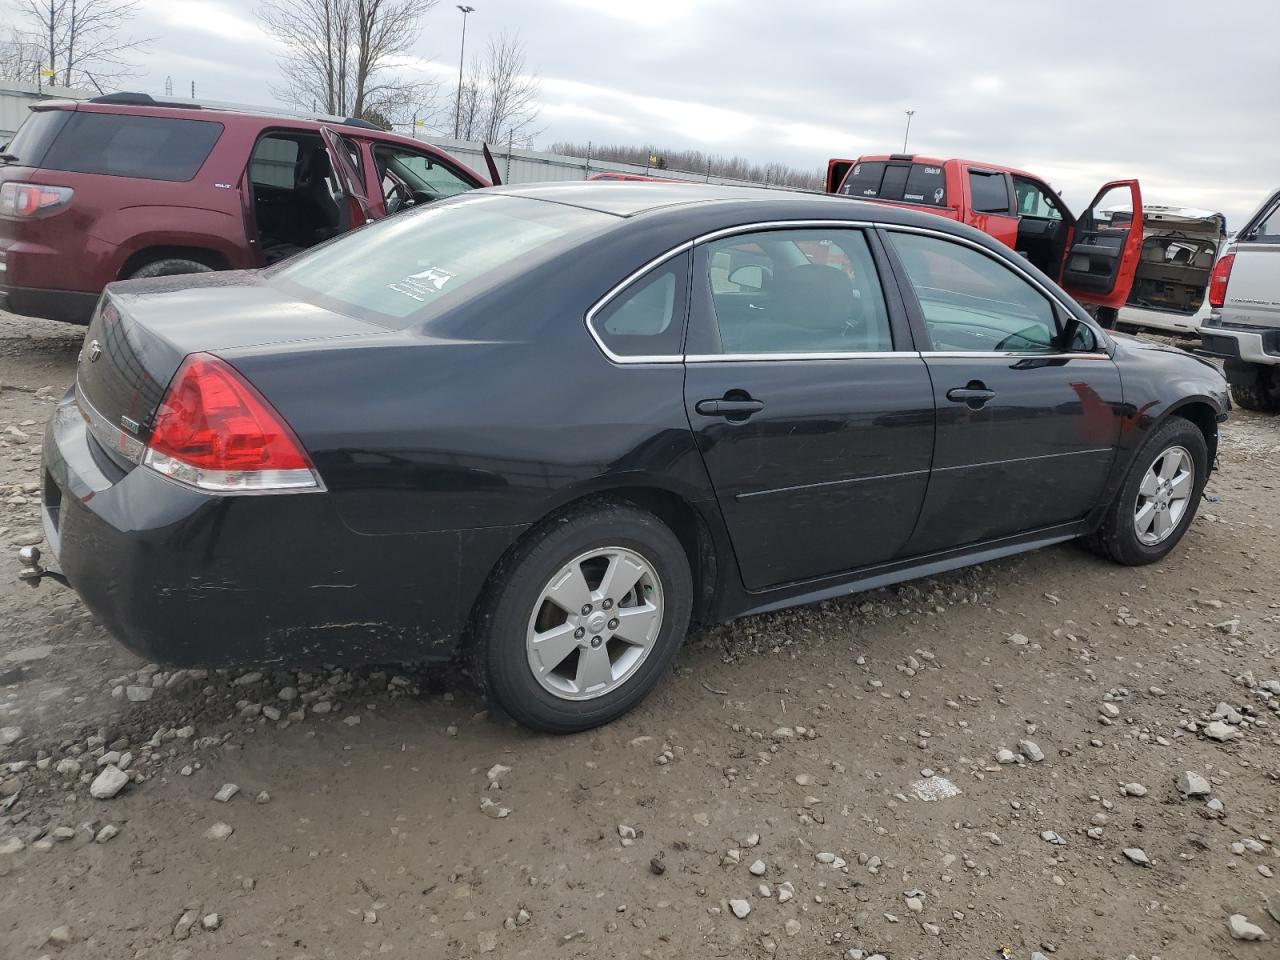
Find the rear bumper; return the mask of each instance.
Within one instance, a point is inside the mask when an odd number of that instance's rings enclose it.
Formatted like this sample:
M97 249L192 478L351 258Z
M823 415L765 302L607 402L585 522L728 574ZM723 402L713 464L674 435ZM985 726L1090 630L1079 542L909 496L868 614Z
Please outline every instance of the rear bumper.
M0 284L0 308L18 314L37 317L74 324L87 325L90 321L100 294L80 291L57 290Z
M93 613L121 643L150 660L181 666L394 662L452 656L489 570L522 529L509 527L410 535L367 536L354 533L339 518L327 493L262 496L210 496L180 486L141 466L124 475L97 448L70 394L58 403L45 435L42 510L47 540L69 582Z
M1268 365L1280 365L1280 329L1261 328L1254 330L1205 325L1201 329L1201 346L1196 352L1201 355L1240 362Z

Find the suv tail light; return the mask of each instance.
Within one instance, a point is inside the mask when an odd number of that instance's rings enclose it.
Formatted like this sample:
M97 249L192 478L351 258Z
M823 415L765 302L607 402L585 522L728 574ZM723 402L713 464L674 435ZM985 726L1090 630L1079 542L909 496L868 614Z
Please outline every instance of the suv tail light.
M0 185L0 216L12 219L31 219L47 217L59 212L70 203L74 192L71 188L66 187L8 181Z
M1211 308L1222 308L1225 302L1227 289L1234 260L1236 254L1232 253L1221 257L1215 265L1210 278L1208 298Z
M318 475L296 436L270 404L229 364L208 354L194 354L186 358L170 384L156 412L143 463L167 477L204 491L226 493L280 492L322 489Z

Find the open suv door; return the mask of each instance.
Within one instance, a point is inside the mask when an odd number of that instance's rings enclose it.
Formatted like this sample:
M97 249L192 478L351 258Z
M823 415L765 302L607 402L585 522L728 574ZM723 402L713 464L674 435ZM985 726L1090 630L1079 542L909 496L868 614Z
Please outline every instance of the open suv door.
M340 135L328 127L321 127L321 132L335 177L344 195L337 198L347 222L341 225L343 231L363 225L374 218L362 185L362 180L353 160Z
M1064 254L1061 286L1079 302L1117 310L1128 300L1140 261L1143 241L1142 199L1138 180L1121 180L1105 184L1089 206L1076 221Z

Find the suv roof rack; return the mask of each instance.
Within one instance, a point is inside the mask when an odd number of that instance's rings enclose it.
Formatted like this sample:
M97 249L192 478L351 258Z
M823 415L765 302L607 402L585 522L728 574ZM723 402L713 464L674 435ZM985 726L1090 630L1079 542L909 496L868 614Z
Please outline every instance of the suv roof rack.
M214 110L303 119L386 132L382 127L365 119L294 111L281 107L263 107L225 102L200 102L192 100L159 100L146 93L123 91L91 98L88 102L102 104L206 110Z

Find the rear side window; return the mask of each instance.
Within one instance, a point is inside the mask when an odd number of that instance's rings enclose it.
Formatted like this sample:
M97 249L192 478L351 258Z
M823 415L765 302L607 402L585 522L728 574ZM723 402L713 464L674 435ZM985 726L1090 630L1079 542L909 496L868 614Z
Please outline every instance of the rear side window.
M187 181L193 178L212 150L224 127L218 122L76 111L71 117L48 151L42 166L53 170L167 181Z
M39 167L51 143L71 115L71 111L63 110L42 110L31 112L6 147L5 152L16 159L9 162L25 166Z
M637 357L679 356L682 347L689 255L684 254L653 270L622 292L591 318L592 329L610 352L618 356Z
M1009 213L1010 207L1008 191L1004 173L989 173L971 170L969 176L973 211L981 213Z

